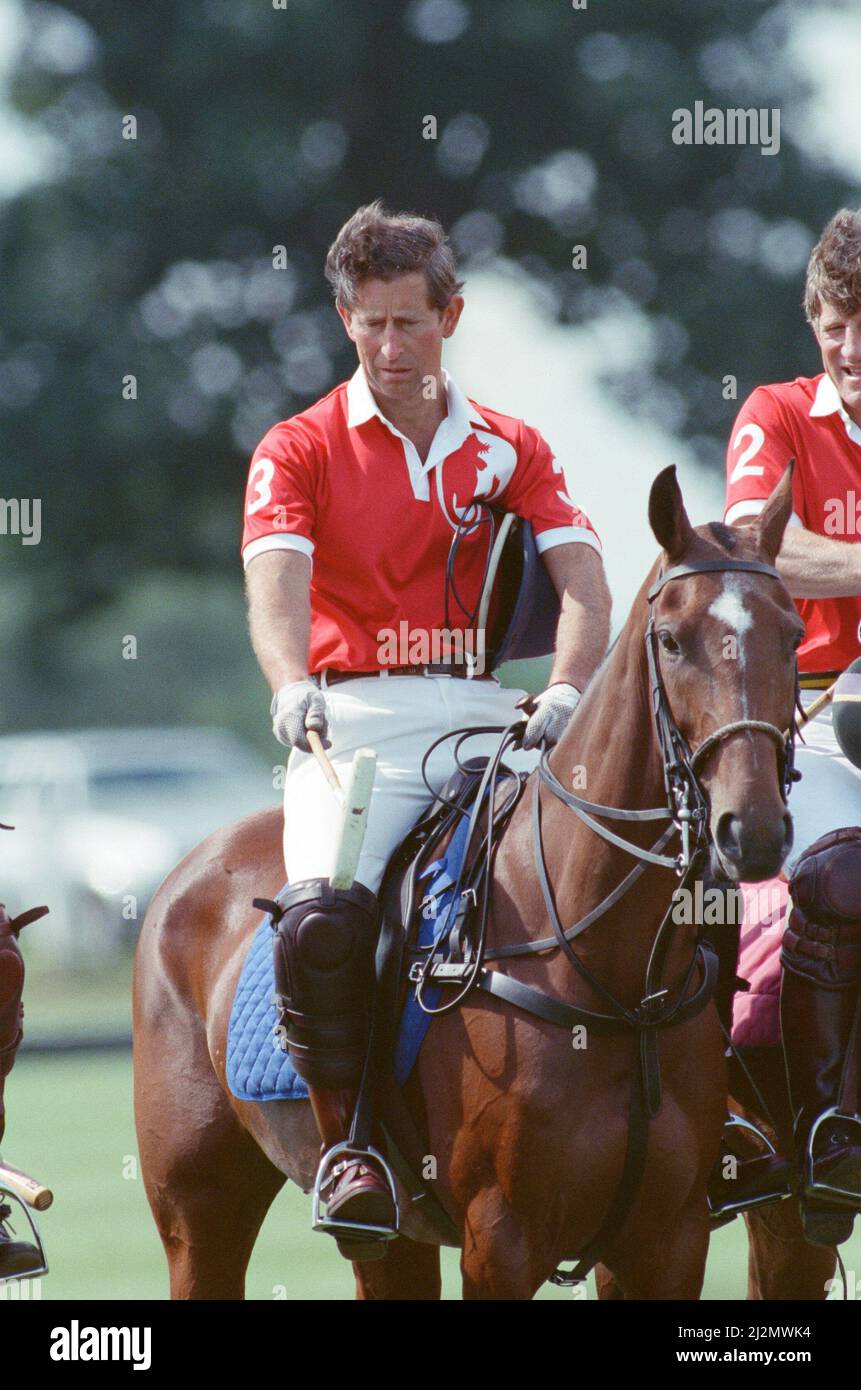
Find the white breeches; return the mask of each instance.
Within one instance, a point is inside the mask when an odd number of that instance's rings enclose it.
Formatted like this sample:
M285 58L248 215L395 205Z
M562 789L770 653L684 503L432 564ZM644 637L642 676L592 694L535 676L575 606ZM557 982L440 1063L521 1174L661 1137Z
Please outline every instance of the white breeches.
M387 862L400 841L432 799L421 778L422 757L434 740L452 729L482 725L509 725L522 715L514 706L525 692L501 687L495 679L474 681L440 676L388 676L360 678L324 688L329 715L330 758L344 786L357 748L368 747L377 753L377 766L364 843L356 875L358 881L374 892L378 891ZM313 755L293 749L288 759L284 795L284 858L288 881L330 876L341 819L336 800ZM432 787L439 791L455 768L453 738L434 752L426 770ZM496 751L499 733L473 737L461 748L460 760ZM515 770L531 770L538 762L538 751L508 751L504 761Z
M789 873L799 855L816 840L831 830L851 826L861 826L861 770L853 766L840 751L832 726L832 707L828 706L800 731L805 741L799 740L796 747L796 767L804 774L790 795L789 805L794 827L793 846L785 870ZM805 691L802 696L803 706L808 707L821 692Z

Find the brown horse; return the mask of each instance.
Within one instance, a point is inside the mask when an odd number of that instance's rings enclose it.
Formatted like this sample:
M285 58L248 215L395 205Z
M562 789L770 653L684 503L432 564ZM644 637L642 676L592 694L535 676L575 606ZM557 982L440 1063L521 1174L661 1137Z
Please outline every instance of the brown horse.
M656 478L650 497L649 520L664 553L639 592L625 626L548 763L561 784L586 785L592 803L643 810L666 803L665 765L658 739L645 635L650 618L665 706L695 756L715 864L729 880L757 880L778 872L792 832L785 801L780 735L792 718L799 619L772 567L792 505L788 474L750 531L690 526L672 468ZM280 814L275 809L251 817L208 838L173 871L154 897L140 934L134 982L135 1101L140 1154L147 1193L165 1249L173 1298L242 1298L247 1265L261 1222L286 1177L308 1191L317 1168L319 1141L307 1102L244 1102L231 1097L225 1078L227 1026L235 985L259 918L250 900L277 891L283 880ZM630 1035L587 1030L587 1047L573 1048L570 1032L475 991L462 1008L434 1021L404 1093L437 1166L440 1190L461 1231L463 1297L530 1299L562 1260L582 1251L601 1229L619 1187L626 1150L633 1059ZM600 1254L620 1293L633 1299L698 1298L710 1239L705 1187L720 1144L727 1094L726 1066L716 1010L712 1004L659 1035L664 1102L649 1127L644 1172L621 1227ZM643 1006L649 956L678 879L667 868L648 863L634 893L615 903L576 941L579 960L630 1012ZM632 867L629 855L588 826L545 784L539 788L544 858L561 922L577 922L610 894ZM536 868L530 805L534 774L501 839L494 867L488 949L547 937L548 911ZM401 1233L380 1261L354 1265L359 1298L437 1298L440 1290L438 1235L401 1191ZM556 948L499 962L503 973L562 1001L597 1010L606 1002ZM663 984L671 998L696 990L700 975L691 969L696 927L675 927L664 961ZM655 827L641 821L620 828L631 845L653 846ZM681 568L648 597L661 565Z

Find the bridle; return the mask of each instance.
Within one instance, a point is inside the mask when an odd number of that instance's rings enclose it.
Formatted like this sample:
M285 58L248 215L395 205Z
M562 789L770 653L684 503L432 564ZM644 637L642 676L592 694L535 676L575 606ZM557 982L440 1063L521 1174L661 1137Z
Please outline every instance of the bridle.
M563 933L567 941L577 936L619 901L650 864L674 869L680 877L686 875L707 842L708 799L697 774L715 748L738 733L760 732L771 738L779 748L784 801L800 775L794 767L794 751L797 732L796 711L801 709L797 667L793 715L786 732L763 720L736 719L708 734L693 751L680 730L670 708L660 668L654 601L667 583L702 573L732 571L762 574L780 581L777 569L762 562L726 559L675 566L659 574L648 591L649 615L645 633L651 701L661 759L667 805L643 810L622 809L590 802L567 790L549 767L549 751L543 752L538 769L533 813L536 854L545 900L552 923L557 916L549 888L541 838L538 782L542 783L600 837L640 861L617 888L584 918ZM650 849L643 849L609 830L596 817L625 822L668 820L669 825ZM677 830L681 837L681 850L675 857L661 852Z
M680 730L670 708L660 668L654 602L666 584L703 573L732 571L762 574L780 581L778 569L761 562L726 559L679 565L659 573L648 592L649 614L645 635L652 707L661 759L667 806L637 811L598 805L580 798L564 788L549 766L549 753L543 753L539 767L539 779L602 838L640 859L685 873L692 861L691 830L694 834L694 855L706 837L708 801L697 774L716 747L738 733L760 732L773 739L780 752L784 801L799 775L794 768L794 751L797 728L795 713L801 706L796 668L794 709L788 730L782 731L769 722L751 719L736 719L708 734L693 751ZM658 852L671 836L666 833L647 851L613 834L593 818L597 815L627 822L668 819L681 836L681 851L675 858Z
M699 829L705 822L706 800L697 776L698 771L714 749L723 742L739 733L754 732L764 733L774 741L781 755L781 772L785 800L798 777L794 765L794 752L797 729L795 714L801 708L797 669L795 673L795 691L792 716L788 730L783 731L765 720L739 719L720 727L702 740L693 752L678 728L669 706L658 660L654 602L666 584L694 575L717 572L744 572L762 574L782 582L776 567L758 561L723 559L675 566L659 574L648 592L649 616L645 635L654 715L663 762L664 779L669 807L676 806L676 817L682 837L681 870L689 863L689 827L693 819Z

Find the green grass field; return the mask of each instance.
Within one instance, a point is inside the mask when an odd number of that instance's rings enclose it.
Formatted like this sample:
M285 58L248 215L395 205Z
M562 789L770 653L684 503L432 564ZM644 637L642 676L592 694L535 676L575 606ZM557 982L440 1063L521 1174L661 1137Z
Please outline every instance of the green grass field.
M40 1221L52 1271L42 1282L41 1298L151 1300L167 1297L166 1267L138 1173L132 1109L130 1056L120 1053L20 1058L7 1084L8 1127L3 1152L10 1162L34 1172L55 1190L55 1204ZM354 1296L351 1271L326 1238L309 1229L309 1199L289 1184L275 1201L260 1236L250 1268L246 1295L254 1300L348 1299ZM736 1221L713 1237L704 1293L706 1299L745 1297L746 1242L742 1222ZM455 1300L460 1296L457 1251L443 1251L444 1297ZM861 1235L842 1248L847 1269L861 1271ZM539 1298L572 1300L572 1292L545 1286ZM590 1280L589 1299L595 1296Z

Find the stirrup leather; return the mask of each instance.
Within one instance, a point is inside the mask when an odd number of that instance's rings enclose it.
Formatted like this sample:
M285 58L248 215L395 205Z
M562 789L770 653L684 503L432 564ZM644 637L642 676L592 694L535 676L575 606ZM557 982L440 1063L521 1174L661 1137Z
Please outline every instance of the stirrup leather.
M395 1179L387 1161L377 1149L371 1146L360 1148L345 1141L335 1145L324 1154L318 1168L312 1196L312 1230L332 1234L338 1239L362 1239L376 1241L393 1239L399 1234L400 1216ZM385 1179L394 1208L394 1221L392 1227L359 1221L331 1219L321 1213L321 1206L349 1159L366 1160L373 1159Z

